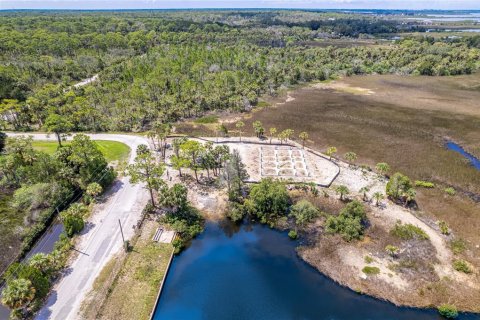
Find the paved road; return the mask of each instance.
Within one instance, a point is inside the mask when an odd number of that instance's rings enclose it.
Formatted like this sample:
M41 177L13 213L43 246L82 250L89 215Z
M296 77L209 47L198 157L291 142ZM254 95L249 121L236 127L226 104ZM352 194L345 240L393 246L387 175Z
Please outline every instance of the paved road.
M122 222L125 238L130 239L133 234L133 226L138 220L144 207L148 200L148 194L142 185L133 185L129 183L128 178L121 178L112 187L105 202L97 205L87 227L87 231L79 237L76 247L79 253L66 271L64 276L54 287L46 303L35 318L40 320L49 319L59 319L63 320L79 318L78 314L81 303L91 288L94 281L106 263L118 252L122 249L122 242L118 222L118 218ZM93 140L110 140L124 143L132 149L129 160L131 163L135 157L135 150L139 144L149 144L143 137L129 135L107 134L88 134ZM55 136L48 137L44 134L27 134L33 136L35 140L56 140ZM12 137L20 134L7 134Z

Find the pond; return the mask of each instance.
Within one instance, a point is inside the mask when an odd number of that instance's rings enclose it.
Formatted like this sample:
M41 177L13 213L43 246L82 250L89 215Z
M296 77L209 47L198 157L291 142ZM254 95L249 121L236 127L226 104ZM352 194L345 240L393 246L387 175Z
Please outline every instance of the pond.
M191 246L173 260L161 297L154 314L154 319L277 319L382 320L390 319L407 320L441 319L435 310L426 310L397 307L392 304L363 295L358 294L337 284L307 264L296 255L296 242L290 240L286 234L258 224L235 227L226 223L221 225L208 222L204 233L192 242ZM462 315L459 319L480 319L478 315Z
M453 142L447 142L446 145L447 148L454 151L459 153L468 160L471 164L473 166L478 170L480 170L480 159L477 158L471 154L467 152L459 145Z
M44 233L36 242L32 248L26 256L25 260L29 259L34 255L38 253L42 253L47 254L51 253L54 249L55 244L59 239L61 234L64 230L63 223L57 217L49 227Z

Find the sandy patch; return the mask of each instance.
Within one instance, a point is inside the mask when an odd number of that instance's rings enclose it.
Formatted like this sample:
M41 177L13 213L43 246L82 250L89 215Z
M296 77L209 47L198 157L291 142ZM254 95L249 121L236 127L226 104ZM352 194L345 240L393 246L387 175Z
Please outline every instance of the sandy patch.
M313 84L312 87L318 89L325 89L334 90L338 92L354 94L355 95L371 95L375 93L373 90L366 88L352 86L344 82L340 81L332 81L330 82Z
M366 250L357 248L352 246L342 247L338 250L338 254L344 264L353 268L356 272L356 276L365 281L373 281L376 279L380 279L399 289L404 290L408 289L410 287L409 283L398 274L388 268L388 267L392 262L388 259L384 259L372 256L372 254ZM366 266L376 267L380 269L380 273L376 275L367 275L361 270ZM365 262L365 256L371 256L374 260L370 263Z

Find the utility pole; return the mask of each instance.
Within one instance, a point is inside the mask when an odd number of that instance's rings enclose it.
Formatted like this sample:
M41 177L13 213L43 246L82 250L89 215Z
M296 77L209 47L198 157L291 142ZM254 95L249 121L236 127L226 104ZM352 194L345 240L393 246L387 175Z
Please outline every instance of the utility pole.
M119 218L118 220L120 229L122 238L122 243L126 252L128 251L128 246L127 248L128 244L125 241L123 232L121 222Z

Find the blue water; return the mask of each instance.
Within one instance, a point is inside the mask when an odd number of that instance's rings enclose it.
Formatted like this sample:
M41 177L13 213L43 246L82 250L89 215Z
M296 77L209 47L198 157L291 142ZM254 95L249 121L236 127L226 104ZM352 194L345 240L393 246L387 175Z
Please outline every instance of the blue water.
M211 320L222 319L265 319L368 320L420 320L441 319L436 311L396 307L392 304L359 294L338 285L298 258L295 251L296 242L290 241L286 234L273 230L261 225L244 225L239 228L226 225L222 226L210 223L203 234L193 241L191 246L173 260L160 301L154 314L154 320L179 319L206 319ZM479 315L463 315L459 319L480 319Z
M452 142L447 142L446 145L447 148L454 151L459 153L467 159L468 159L471 164L477 169L480 170L480 159L478 159L474 156L465 151L461 146Z

